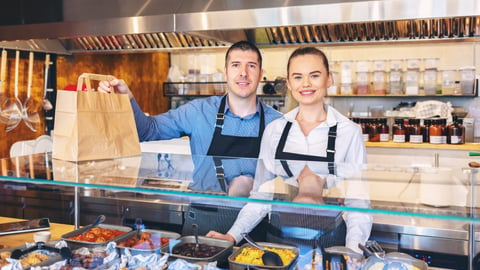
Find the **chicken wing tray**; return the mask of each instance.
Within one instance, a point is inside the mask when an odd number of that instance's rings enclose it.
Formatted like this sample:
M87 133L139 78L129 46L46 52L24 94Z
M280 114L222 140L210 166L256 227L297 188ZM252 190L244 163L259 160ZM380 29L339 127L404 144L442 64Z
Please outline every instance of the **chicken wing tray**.
M139 230L134 230L128 233L124 237L126 240L119 242L117 246L123 253L127 250L133 255L139 254L150 253L156 253L160 255L161 247L167 245L170 239L176 239L180 238L180 234L173 232L160 230L144 229Z
M113 241L118 243L121 241L127 240L125 234L132 230L130 227L117 225L107 224L100 224L95 226L86 226L81 228L65 234L61 236L62 240L65 240L71 249L76 249L81 247L85 247L104 246Z

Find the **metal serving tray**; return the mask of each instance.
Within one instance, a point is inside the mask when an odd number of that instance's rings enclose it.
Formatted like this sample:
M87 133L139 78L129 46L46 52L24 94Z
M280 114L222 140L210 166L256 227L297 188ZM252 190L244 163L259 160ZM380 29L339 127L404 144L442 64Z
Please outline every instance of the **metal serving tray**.
M65 234L61 236L62 240L65 240L71 249L77 249L81 247L89 247L106 246L108 243L113 241L118 243L125 240L125 234L132 230L130 227L117 225L107 224L100 224L96 226L86 226L81 228ZM70 237L74 237L82 234L95 227L99 227L105 229L118 230L123 231L126 233L108 241L102 242L93 242L83 241L68 239Z
M37 250L30 252L40 252L47 255L50 258L40 263L32 265L22 269L28 269L32 267L47 266L51 265L63 259L61 255L57 253L51 251L43 250ZM0 252L12 252L17 249L22 250L26 249L28 247L25 245L21 245L23 246L19 246L12 248L10 248L0 249ZM57 241L53 241L46 243L50 246L54 246L55 245ZM52 256L49 255L51 254Z
M157 238L164 237L172 239L178 239L182 236L179 234L174 232L159 230L145 229L139 230L139 234L146 232L151 234L151 238ZM132 255L154 253L160 254L162 245L157 247L159 248L151 249L142 249L130 247L118 247L118 248L122 253L126 250L129 250ZM135 237L137 234L137 230L134 230L129 232L125 235L125 240L119 241L118 243L129 240L131 237Z
M250 264L235 262L234 260L236 256L240 254L243 249L247 247L253 247L248 243L243 245L232 253L228 258L229 266L231 270L242 270L251 268L254 269L268 269L283 270L287 270L292 269L296 262L298 258L299 254L299 250L297 247L293 246L274 243L258 242L260 246L291 250L295 255L295 256L289 264L284 266L263 266L255 264Z
M170 244L166 245L161 248L161 253L168 253L172 258L181 259L194 263L203 263L216 261L220 262L223 261L227 261L228 256L230 255L233 249L233 242L226 240L213 238L202 236L198 236L199 244L205 244L218 247L223 248L222 250L213 256L204 258L199 258L184 256L176 254L170 254ZM185 236L180 238L178 243L174 246L188 243L195 243L195 236Z

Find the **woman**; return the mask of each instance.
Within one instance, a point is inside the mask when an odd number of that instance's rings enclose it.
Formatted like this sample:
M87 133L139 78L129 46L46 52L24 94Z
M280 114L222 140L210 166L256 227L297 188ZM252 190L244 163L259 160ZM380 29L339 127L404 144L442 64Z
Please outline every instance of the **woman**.
M325 103L327 88L334 82L329 71L328 59L323 52L313 47L304 47L295 50L289 58L287 68L287 86L293 97L298 102L299 106L268 125L264 133L259 157L263 166L257 166L254 190L250 197L260 198L272 190L267 187L274 181L262 182L262 179L276 179L280 176L285 183L299 188L291 200L306 203L323 203L322 193L325 185L332 185L342 173L348 172L354 175L353 168L366 162L366 152L361 132L361 128L330 106ZM314 219L299 222L302 227L310 227L309 222L314 227L325 221L329 226L325 231L334 236L319 242L323 247L342 244L360 253L358 243L364 243L369 237L372 221L369 215L352 212L347 212L346 226L338 212L328 214L328 218L316 215ZM229 239L238 243L242 238L240 233L250 231L271 208L250 202L240 212L235 223L226 235L211 231L207 236ZM360 181L351 181L349 191L356 190L356 194L345 199L346 206L369 207L368 197ZM300 220L282 214L277 218L273 215L271 221L275 228L270 231L278 231L276 240L288 238L282 231L282 227L294 226ZM258 171L263 169L271 174L267 177ZM343 165L348 170L342 170Z

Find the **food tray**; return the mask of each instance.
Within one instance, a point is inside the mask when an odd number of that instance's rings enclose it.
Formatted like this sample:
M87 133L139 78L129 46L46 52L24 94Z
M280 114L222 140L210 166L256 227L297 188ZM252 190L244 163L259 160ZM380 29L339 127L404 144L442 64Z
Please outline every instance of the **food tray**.
M107 224L100 224L96 226L86 226L81 228L65 234L61 236L62 240L65 240L70 248L73 250L82 247L87 247L106 246L110 242L118 242L126 240L124 235L132 230L130 227L117 225ZM95 227L99 227L105 229L125 231L125 234L119 236L108 241L102 242L92 242L69 239L67 238L77 236Z
M392 252L385 255L385 261L388 263L398 262L405 266L412 266L416 269L425 270L429 269L427 263L421 260L415 258L407 254L398 252ZM367 260L365 264L362 269L371 270L378 269L382 269L385 264L382 260L379 259L374 256L370 256Z
M299 254L299 250L297 247L293 246L274 243L258 242L259 245L262 246L283 249L287 249L292 251L296 255L288 265L280 266L263 266L255 264L250 264L235 262L234 260L236 256L240 254L242 250L247 247L252 247L252 244L247 243L243 245L232 253L228 258L229 266L231 270L242 270L250 268L259 269L265 269L286 270L291 269L294 265L298 258Z
M152 239L160 241L160 237L164 237L172 239L178 239L182 236L179 234L174 232L158 230L147 229L143 229L138 233L140 234L145 233L143 232L150 233ZM155 249L144 249L129 247L118 247L119 249L122 253L123 254L125 250L129 250L132 255L142 254L155 253L160 254L162 245L158 245L160 246L153 248ZM126 240L119 241L118 243L128 240L132 237L136 236L137 232L137 230L132 230L134 231L129 232L125 235L124 235Z
M43 250L36 250L29 253L38 252L45 254L50 258L39 263L35 264L22 269L28 269L31 267L49 266L50 265L63 259L61 255L51 251ZM5 252L12 252L17 249L23 250L27 248L26 244L18 247L1 249L0 253ZM53 241L55 242L48 242L49 246L53 246L55 245L57 241ZM1 264L2 260L0 258L0 268L2 268ZM52 254L52 256L49 255Z
M161 248L161 253L168 253L170 257L178 259L183 259L190 262L195 263L210 262L217 261L219 262L224 261L226 262L228 257L231 253L233 248L233 242L226 240L202 236L198 236L198 240L199 244L205 244L218 247L223 248L220 252L210 257L200 258L178 255L180 254L170 254L170 244L166 245ZM179 242L175 246L184 244L189 243L195 243L195 236L184 236L179 239Z

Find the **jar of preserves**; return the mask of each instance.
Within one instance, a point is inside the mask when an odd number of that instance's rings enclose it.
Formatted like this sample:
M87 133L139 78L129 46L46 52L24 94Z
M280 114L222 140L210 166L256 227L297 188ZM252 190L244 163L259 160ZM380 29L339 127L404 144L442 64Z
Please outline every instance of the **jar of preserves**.
M432 120L430 119L424 119L423 124L421 127L423 136L423 142L429 142L430 137L430 133L429 130Z
M362 129L362 131L363 141L366 142L369 140L369 132L368 119L364 118L360 118L362 119L359 119L359 123Z
M457 119L455 118L453 123L452 124L448 126L447 143L450 144L464 144L465 142L465 128L463 125L463 119Z
M380 118L379 121L378 128L380 136L380 142L388 142L390 138L389 131L389 127L387 123L387 119L385 118Z
M431 119L431 124L429 129L429 133L430 137L429 140L430 144L441 144L442 142L442 133L441 120L439 119L433 119L432 121Z
M406 128L404 125L404 119L400 118L396 118L398 119L395 119L394 124L392 127L392 132L393 142L405 143L406 132Z
M409 119L408 121L409 127L408 125L409 142L412 143L423 143L423 135L421 129L420 123L420 119Z
M441 138L442 136L442 144L446 144L447 142L448 128L447 123L447 119L443 118L441 120L440 118L441 134L442 132Z
M375 118L370 120L369 131L369 141L372 142L380 142L380 137L379 128L378 119Z

